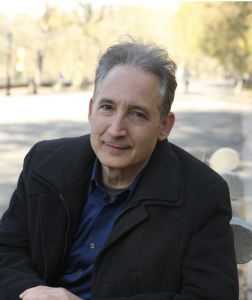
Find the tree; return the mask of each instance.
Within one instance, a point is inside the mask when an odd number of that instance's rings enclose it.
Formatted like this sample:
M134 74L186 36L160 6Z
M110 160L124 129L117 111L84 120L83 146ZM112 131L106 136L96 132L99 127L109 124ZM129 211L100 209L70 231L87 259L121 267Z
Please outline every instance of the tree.
M252 50L251 43L252 17L252 2L238 1L240 2L207 2L203 3L204 11L202 21L203 19L204 28L199 39L199 45L202 51L209 56L216 57L221 64L227 69L234 72L235 71L242 75L244 71L249 70L251 73L252 69L251 63L249 66L249 61L251 61Z

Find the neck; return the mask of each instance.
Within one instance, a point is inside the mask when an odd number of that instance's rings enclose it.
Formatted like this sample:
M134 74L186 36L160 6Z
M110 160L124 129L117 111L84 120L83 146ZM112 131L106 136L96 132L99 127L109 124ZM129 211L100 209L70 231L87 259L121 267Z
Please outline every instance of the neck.
M110 187L118 189L123 189L128 187L134 180L139 173L145 166L141 167L143 168L138 168L133 171L131 170L126 170L110 168L103 165L101 167L101 179L104 184Z

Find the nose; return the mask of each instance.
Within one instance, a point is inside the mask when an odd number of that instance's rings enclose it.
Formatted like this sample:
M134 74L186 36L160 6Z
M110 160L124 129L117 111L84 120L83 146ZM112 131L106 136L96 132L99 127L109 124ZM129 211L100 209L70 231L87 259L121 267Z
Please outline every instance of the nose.
M123 117L118 114L111 120L110 126L109 124L108 130L107 130L110 135L115 138L122 137L126 136L127 135L127 131Z

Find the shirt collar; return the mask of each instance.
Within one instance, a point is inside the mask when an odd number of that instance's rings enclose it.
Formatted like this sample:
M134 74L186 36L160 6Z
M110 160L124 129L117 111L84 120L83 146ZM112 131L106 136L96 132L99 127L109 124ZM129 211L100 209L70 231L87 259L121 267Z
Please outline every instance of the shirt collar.
M97 157L96 157L93 169L91 180L89 191L89 195L90 194L92 193L95 186L95 185L100 186L100 178L99 180L100 176L100 163Z

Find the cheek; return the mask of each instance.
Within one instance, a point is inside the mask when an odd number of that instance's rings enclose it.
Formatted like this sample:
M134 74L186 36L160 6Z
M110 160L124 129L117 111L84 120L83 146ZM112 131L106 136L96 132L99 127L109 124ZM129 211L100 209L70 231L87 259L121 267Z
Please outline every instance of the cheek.
M107 125L105 121L106 120L101 120L101 118L98 118L94 117L92 121L91 128L91 133L96 134L102 134L106 131Z
M137 147L137 149L141 151L143 156L145 152L147 156L151 154L155 147L157 140L157 138L156 133L154 136L152 131L147 131L147 133L143 135L144 134L140 134L136 136L135 137L135 144Z
M147 146L147 147L154 143L155 144L158 138L159 132L159 128L156 126L152 126L152 124L149 124L143 128L141 128L136 132L135 133L135 141L142 144L144 146L148 145Z

